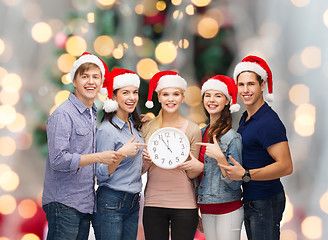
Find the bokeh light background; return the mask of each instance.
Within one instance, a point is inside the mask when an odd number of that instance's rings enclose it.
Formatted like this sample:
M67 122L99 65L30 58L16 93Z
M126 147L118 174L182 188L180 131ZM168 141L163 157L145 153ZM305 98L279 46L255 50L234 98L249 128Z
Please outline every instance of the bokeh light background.
M155 43L152 39L144 37L138 30L141 15L153 16L167 8L167 2L151 0L70 0L47 1L43 0L0 0L0 240L16 239L29 240L42 239L44 224L44 215L40 207L45 163L45 159L40 150L34 143L34 129L40 128L40 120L44 111L48 115L68 97L69 91L55 86L47 79L47 69L51 66L62 74L60 81L66 85L71 85L71 80L67 74L76 58L86 50L104 57L124 62L125 67L136 71L146 83L157 71L170 69L179 71L188 81L186 100L181 114L203 126L206 119L202 108L199 88L201 79L197 79L193 63L194 53L194 44L192 36L196 34L205 39L210 39L219 34L222 26L233 25L235 37L231 40L234 47L234 61L229 70L231 76L235 64L248 54L256 54L267 59L273 72L275 101L271 105L278 113L286 126L294 165L294 174L283 179L288 199L282 225L281 239L289 240L312 239L328 239L328 185L327 181L328 159L327 131L325 123L327 118L327 97L326 90L328 75L328 1L322 0L172 0L167 23L154 25L154 30L162 33L161 43ZM120 13L120 24L116 35L97 35L93 25L97 19L97 9L110 10L115 7ZM76 11L84 16L68 21L67 15ZM64 53L57 57L54 53L56 48L66 49ZM100 107L105 98L99 95L96 103ZM240 112L234 115L235 122L241 116ZM195 10L202 7L207 9L200 12Z

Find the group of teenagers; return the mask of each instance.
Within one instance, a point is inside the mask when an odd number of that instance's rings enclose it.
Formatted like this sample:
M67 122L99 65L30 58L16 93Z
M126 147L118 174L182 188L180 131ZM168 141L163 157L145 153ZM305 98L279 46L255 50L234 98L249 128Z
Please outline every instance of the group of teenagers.
M85 53L74 62L70 74L76 91L48 117L47 127L48 155L47 159L42 202L48 223L47 240L84 240L88 239L91 221L96 239L127 240L137 239L140 203L140 194L142 190L142 174L147 173L147 182L145 187L142 220L146 240L192 240L198 227L203 229L206 240L235 240L240 239L243 221L248 239L255 240L280 240L280 224L285 206L285 194L280 178L292 173L293 167L285 127L274 110L266 103L263 93L267 85L269 93L266 99L272 102L272 73L265 60L256 56L248 56L235 66L233 78L221 74L208 78L201 86L202 101L210 123L201 130L198 125L179 114L179 108L184 101L187 83L183 77L172 71L162 71L155 74L149 82L149 92L146 104L148 108L153 107L152 97L155 90L162 109L155 118L141 118L136 109L139 100L138 91L140 84L140 78L135 72L125 69L114 69L110 71L104 62L98 57L89 53ZM152 134L157 130L166 127L174 127L184 132L190 143L190 155L186 161L173 169L163 169L153 163L147 149L147 142ZM94 102L98 92L109 95L103 105L103 119L97 128L97 109ZM238 111L240 107L237 103L238 94L245 105L246 111L242 114L237 132L232 127L232 113Z

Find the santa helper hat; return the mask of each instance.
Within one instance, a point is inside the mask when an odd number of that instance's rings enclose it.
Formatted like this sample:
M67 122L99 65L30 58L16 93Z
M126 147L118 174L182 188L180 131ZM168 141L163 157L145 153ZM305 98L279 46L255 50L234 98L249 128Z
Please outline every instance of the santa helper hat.
M80 57L79 59L74 62L72 67L70 73L71 80L73 80L76 72L79 67L83 64L86 63L93 63L97 65L99 67L102 74L102 78L103 82L107 77L108 79L109 71L107 65L98 57L90 53L86 52L84 52Z
M149 83L149 88L147 101L145 105L148 108L152 108L154 105L152 99L153 92L156 91L157 93L161 90L165 88L179 88L185 91L187 87L187 83L177 72L171 71L163 71L156 73L151 79Z
M106 78L103 84L103 86L100 90L100 93L104 95L108 94L108 96L105 102L103 107L104 111L108 113L117 111L118 107L118 105L117 101L112 99L113 93L114 90L127 86L134 86L138 88L139 88L140 84L140 79L138 75L134 72L126 69L118 69L114 68L109 74L108 78Z
M236 82L239 74L245 71L249 71L253 72L257 74L267 83L268 89L268 94L264 97L267 101L271 102L274 100L273 89L272 73L271 70L266 62L261 58L257 56L254 56L250 55L246 57L240 62L240 63L236 65L233 76Z
M201 91L201 93L202 97L204 93L208 90L217 90L223 93L229 100L229 101L233 100L232 101L230 108L229 107L231 113L238 112L240 108L240 106L237 102L237 98L238 90L236 85L234 79L231 78L223 75L215 75L203 83Z

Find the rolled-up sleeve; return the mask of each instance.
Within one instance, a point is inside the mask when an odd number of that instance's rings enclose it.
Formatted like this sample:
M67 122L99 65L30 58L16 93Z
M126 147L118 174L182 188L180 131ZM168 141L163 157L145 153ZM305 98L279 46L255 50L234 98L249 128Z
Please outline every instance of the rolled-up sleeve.
M48 151L50 167L55 171L77 173L79 164L81 158L81 154L75 153L70 153L71 147L70 140L72 129L72 122L68 115L62 113L60 114L53 115L48 119L47 128Z

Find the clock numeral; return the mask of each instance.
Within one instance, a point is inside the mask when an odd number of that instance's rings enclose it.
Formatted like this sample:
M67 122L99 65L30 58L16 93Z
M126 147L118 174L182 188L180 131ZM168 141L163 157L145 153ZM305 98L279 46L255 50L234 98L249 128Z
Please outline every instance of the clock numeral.
M177 156L176 158L176 162L179 162L179 158Z
M156 147L153 147L153 151L156 152L157 148L156 150Z
M183 151L182 150L181 154L183 157L185 155Z
M163 135L158 135L160 141L161 140L163 139Z
M155 159L158 159L158 154L155 154L154 158L155 156Z
M179 137L180 141L180 143L183 143L183 141L182 137Z
M172 161L170 159L169 161L169 165L172 165Z
M176 138L176 133L174 131L173 135L174 133L174 138Z
M162 164L164 164L165 160L165 158L160 159L162 160Z
M154 145L159 145L159 144L158 140L156 140L152 143L154 143Z
M181 147L183 149L185 149L184 144L182 144Z
M165 137L168 138L170 137L170 133L169 132L165 132Z

